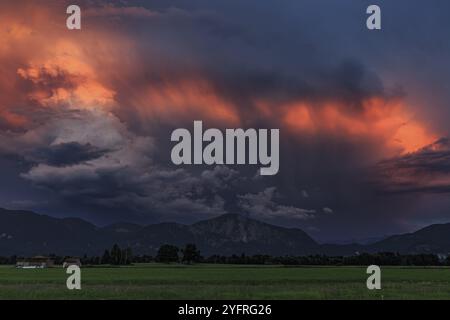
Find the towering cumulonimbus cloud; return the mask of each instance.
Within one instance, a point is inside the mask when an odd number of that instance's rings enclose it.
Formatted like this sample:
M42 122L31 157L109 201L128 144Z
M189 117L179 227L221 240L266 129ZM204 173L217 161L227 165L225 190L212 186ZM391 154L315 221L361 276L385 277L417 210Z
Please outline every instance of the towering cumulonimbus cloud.
M408 167L393 175L381 175L378 168L395 168L421 154L447 132L434 128L411 103L407 86L401 89L370 65L364 56L346 54L343 46L329 40L329 30L310 31L297 21L310 21L306 13L316 7L310 3L296 13L276 9L265 0L250 17L250 8L244 3L232 1L228 6L201 1L185 2L177 1L172 5L158 3L110 1L82 2L83 23L81 31L68 31L65 26L65 1L49 4L39 0L0 4L0 151L3 157L14 157L26 163L18 169L17 179L34 187L50 190L61 208L82 206L91 210L93 219L108 221L108 211L131 220L147 221L176 218L187 221L233 211L241 211L282 223L292 220L302 223L318 223L326 231L335 223L337 213L342 212L350 222L365 207L373 207L354 221L372 221L376 215L398 209L398 204L381 208L372 206L381 186L386 190L405 190L396 183L405 175L412 180L420 178ZM172 166L169 161L170 133L174 128L191 126L193 120L203 120L207 126L223 128L281 128L281 166L279 175L269 178L253 177L257 168L219 167L188 168ZM378 180L375 187L370 177L376 172Z

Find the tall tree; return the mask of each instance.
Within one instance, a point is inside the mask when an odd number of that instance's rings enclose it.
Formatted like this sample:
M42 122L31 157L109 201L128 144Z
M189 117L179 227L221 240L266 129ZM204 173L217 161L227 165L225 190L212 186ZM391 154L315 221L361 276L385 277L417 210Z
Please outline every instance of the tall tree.
M103 255L101 259L101 263L104 264L110 264L111 262L111 258L110 254L108 250L105 250Z
M114 244L113 248L111 250L111 256L112 264L116 265L120 265L122 262L122 252L120 248L117 244Z
M122 250L122 264L126 265L131 264L133 257L132 253L132 249L130 247L126 247L128 248Z
M178 254L179 252L179 248L175 246L166 244L161 246L158 251L157 256L156 258L158 262L169 263L174 262L178 262L179 259Z
M195 244L187 244L183 250L182 251L183 255L182 262L190 264L200 262L201 257L200 252L197 248Z

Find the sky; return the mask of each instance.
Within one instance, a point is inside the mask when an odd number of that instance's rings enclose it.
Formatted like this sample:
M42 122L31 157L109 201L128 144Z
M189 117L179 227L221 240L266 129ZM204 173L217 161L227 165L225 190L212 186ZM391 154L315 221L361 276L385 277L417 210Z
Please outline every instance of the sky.
M121 221L145 224L167 221L190 223L228 213L237 213L277 225L300 228L319 241L350 240L408 232L433 223L450 222L450 148L449 131L450 111L450 19L450 2L442 0L353 1L349 0L254 0L66 1L18 0L0 3L0 207L33 211L58 217L79 217L100 225ZM178 128L192 129L194 120L202 120L205 128L235 128L280 129L280 170L276 176L259 176L259 166L218 165L206 166L175 166L170 160L171 132ZM66 6L77 3L82 9L82 30L66 29ZM382 30L368 30L366 8L375 2L382 9Z

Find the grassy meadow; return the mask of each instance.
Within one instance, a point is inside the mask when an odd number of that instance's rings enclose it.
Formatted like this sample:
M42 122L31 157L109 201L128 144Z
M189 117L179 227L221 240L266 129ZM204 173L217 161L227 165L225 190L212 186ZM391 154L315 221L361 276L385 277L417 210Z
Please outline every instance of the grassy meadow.
M69 291L66 287L67 275L62 267L43 269L17 269L12 266L0 266L0 299L450 299L450 269L437 267L382 267L382 290L369 291L366 287L366 269L362 267L302 267L264 266L209 265L203 264L191 266L154 264L143 264L125 267L82 267L82 290Z

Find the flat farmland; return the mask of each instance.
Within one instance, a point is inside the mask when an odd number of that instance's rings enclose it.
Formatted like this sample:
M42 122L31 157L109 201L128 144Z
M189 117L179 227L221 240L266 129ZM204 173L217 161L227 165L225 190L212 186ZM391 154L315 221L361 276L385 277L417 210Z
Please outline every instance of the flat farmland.
M43 269L17 269L12 266L0 266L0 299L450 299L450 269L439 267L382 267L382 290L369 291L366 287L367 276L365 267L311 267L216 265L201 264L192 266L155 264L139 264L134 266L118 267L82 267L82 289L71 291L66 288L67 275L62 267Z

